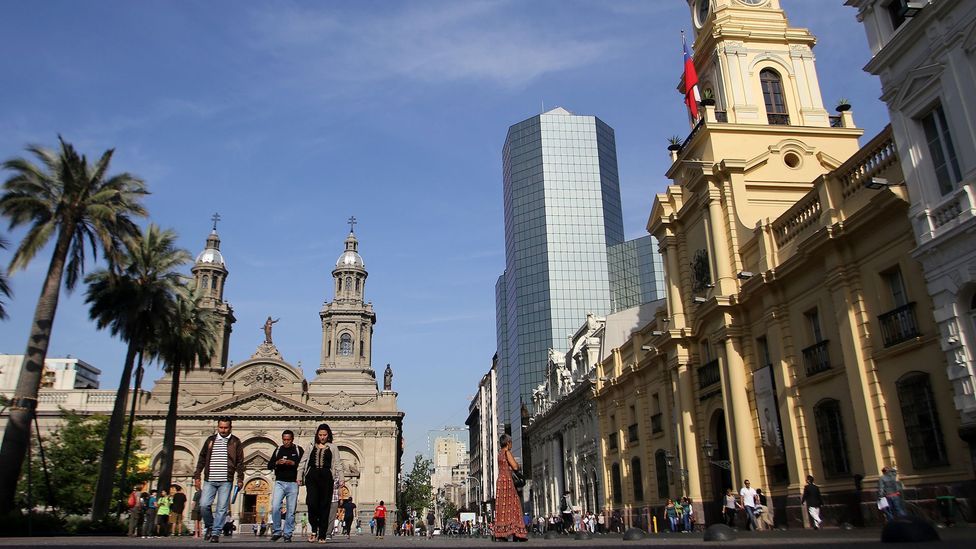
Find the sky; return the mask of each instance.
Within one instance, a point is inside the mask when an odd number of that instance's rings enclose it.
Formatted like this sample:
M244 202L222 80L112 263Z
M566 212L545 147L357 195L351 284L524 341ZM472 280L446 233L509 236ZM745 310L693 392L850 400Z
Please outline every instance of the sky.
M28 143L54 148L59 134L91 158L115 147L111 171L135 173L148 183L150 221L178 232L180 245L196 256L203 248L214 211L220 213L219 233L229 273L224 294L238 318L231 337L230 360L236 364L249 358L263 338L261 327L268 314L278 318L273 337L285 360L314 377L321 344L320 308L331 299L331 271L342 251L351 215L369 276L365 291L377 314L373 350L373 369L392 365L399 406L405 412L406 464L444 427L463 426L479 380L489 370L495 349L494 282L504 268L501 151L508 126L560 105L575 114L595 115L615 129L626 238L642 237L653 198L667 186L667 137L689 133L686 110L676 89L682 71L681 30L691 31L690 12L684 0L384 1L50 1L22 2L0 1L0 160L24 155ZM870 57L863 28L842 0L781 0L793 26L808 27L819 39L814 52L826 107L848 98L865 143L888 123L877 79L861 71ZM89 321L82 288L61 298L48 355L79 357L102 370L101 388L117 388L125 346ZM0 353L23 354L50 247L26 269L9 276L14 296L5 303L10 319L0 322ZM15 245L23 234L0 220L0 235ZM0 266L9 264L11 249L0 251Z

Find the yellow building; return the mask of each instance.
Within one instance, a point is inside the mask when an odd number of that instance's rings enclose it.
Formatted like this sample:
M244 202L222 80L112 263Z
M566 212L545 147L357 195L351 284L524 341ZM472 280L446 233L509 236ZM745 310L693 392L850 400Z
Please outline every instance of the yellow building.
M826 496L825 517L829 524L876 520L875 489L881 466L897 466L909 499L927 507L939 494L968 495L973 485L972 463L956 433L959 423L920 267L908 254L914 246L903 179L888 129L859 150L851 112L831 118L823 107L811 48L816 41L807 30L790 27L778 0L700 0L688 2L696 28L695 61L702 87L712 92L716 105L704 105L704 115L679 150L667 175L674 183L656 197L647 226L665 258L668 309L602 363L596 397L603 444L608 508L620 511L628 523L646 527L649 516L658 516L666 496L689 495L696 503L698 522L717 522L721 496L728 487L737 492L746 478L769 495L778 523L802 524L799 496L807 474L815 476Z

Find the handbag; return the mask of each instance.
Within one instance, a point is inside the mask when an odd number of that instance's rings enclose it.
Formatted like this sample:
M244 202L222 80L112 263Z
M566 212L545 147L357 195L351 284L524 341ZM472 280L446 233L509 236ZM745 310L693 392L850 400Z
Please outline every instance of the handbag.
M525 477L521 470L514 470L514 468L511 472L512 480L515 488L520 489L524 487L526 483Z

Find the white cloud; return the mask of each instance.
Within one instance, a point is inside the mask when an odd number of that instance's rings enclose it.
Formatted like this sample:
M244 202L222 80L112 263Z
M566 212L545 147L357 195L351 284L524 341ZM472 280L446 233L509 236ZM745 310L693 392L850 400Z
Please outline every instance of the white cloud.
M519 88L546 74L584 66L606 59L621 49L620 38L594 32L585 25L548 24L546 17L529 19L517 9L519 5L507 2L412 3L402 10L381 13L341 12L323 13L303 7L276 4L274 9L252 14L256 36L255 47L276 56L283 69L293 77L297 74L318 81L376 83L393 78L406 78L428 83L463 81L482 81L504 88Z

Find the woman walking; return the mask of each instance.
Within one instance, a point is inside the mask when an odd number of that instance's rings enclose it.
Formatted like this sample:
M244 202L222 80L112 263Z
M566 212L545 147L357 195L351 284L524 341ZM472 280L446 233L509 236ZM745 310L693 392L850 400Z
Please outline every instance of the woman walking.
M311 529L308 542L325 543L332 526L329 517L335 483L344 484L344 469L337 446L333 443L333 434L330 427L323 423L317 428L312 448L304 453L299 464L298 484L306 486L306 501Z
M500 437L499 446L501 450L498 457L498 476L496 484L496 512L494 532L494 537L499 540L507 541L511 538L516 541L527 541L527 532L524 524L521 498L517 492L512 477L512 471L517 471L521 468L511 452L512 444L512 437L505 434Z
M729 487L724 498L724 508L726 524L731 527L735 527L735 519L739 505L735 495Z

